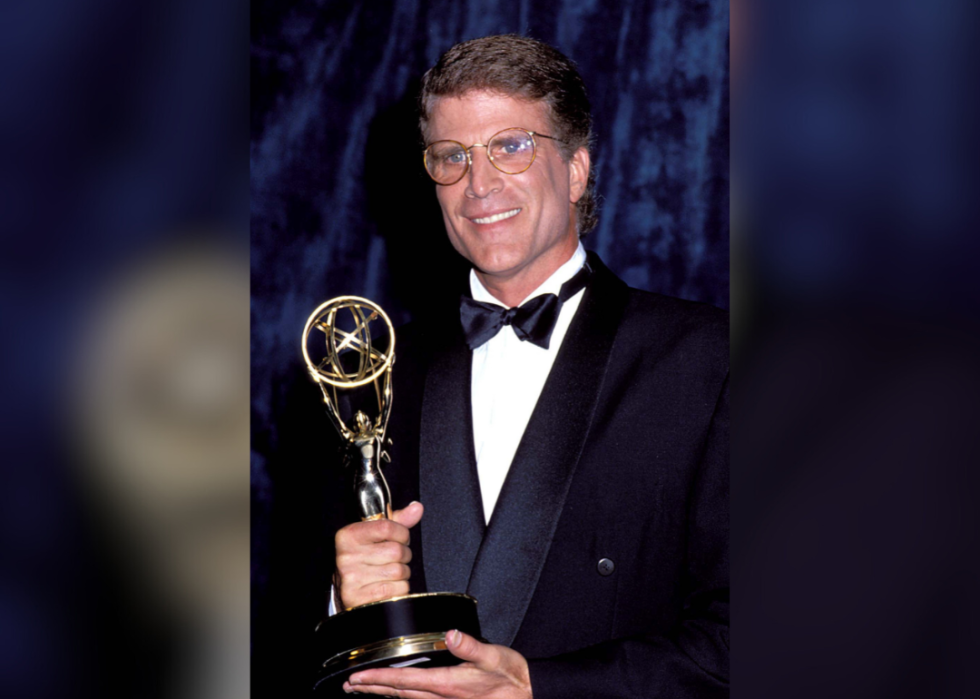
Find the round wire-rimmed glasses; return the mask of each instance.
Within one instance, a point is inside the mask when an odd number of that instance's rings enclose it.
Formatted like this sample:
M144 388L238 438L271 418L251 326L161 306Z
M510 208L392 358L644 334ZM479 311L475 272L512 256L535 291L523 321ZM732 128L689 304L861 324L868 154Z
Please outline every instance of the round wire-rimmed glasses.
M472 164L472 148L484 147L491 163L498 171L511 175L519 174L530 168L536 157L536 144L535 137L542 137L561 142L560 139L541 133L527 130L522 128L512 127L503 130L493 135L486 144L477 143L467 147L457 141L445 140L436 141L428 145L423 154L427 173L439 185L451 185L460 181L467 173Z

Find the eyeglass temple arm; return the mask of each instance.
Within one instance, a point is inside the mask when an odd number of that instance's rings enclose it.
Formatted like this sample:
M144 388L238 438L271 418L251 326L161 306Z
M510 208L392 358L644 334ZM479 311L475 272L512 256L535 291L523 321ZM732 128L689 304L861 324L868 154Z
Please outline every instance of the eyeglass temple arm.
M532 131L527 132L533 136L538 136L564 143L565 142L561 139L541 133Z

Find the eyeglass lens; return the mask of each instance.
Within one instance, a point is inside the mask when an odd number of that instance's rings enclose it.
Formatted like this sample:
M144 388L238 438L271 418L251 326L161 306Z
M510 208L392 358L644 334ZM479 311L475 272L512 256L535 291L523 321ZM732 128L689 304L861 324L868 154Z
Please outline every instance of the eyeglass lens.
M534 143L530 133L517 129L509 129L496 134L487 145L487 154L494 166L499 170L507 174L518 174L528 169L534 159ZM465 148L453 141L441 141L431 144L426 151L426 166L429 173L436 182L443 184L452 184L460 180L467 172L469 164Z

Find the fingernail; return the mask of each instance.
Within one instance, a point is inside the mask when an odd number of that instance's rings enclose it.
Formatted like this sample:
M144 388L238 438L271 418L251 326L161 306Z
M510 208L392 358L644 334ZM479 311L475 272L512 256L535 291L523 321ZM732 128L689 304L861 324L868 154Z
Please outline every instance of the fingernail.
M349 678L348 683L351 685L359 684L360 682L359 677L355 676L353 676Z
M455 648L459 645L461 638L459 632L456 630L452 630L448 632L446 637L448 645Z
M343 686L343 690L347 693L351 693L352 691L351 684L350 686L349 682L345 682Z

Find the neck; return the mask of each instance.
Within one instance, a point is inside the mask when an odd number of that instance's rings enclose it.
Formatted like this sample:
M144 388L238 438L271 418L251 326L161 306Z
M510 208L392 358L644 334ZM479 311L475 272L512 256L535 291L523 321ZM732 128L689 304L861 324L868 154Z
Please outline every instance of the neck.
M513 279L507 279L485 274L476 269L476 273L486 290L495 298L507 307L513 307L518 305L547 279L557 268L538 279L519 280Z

